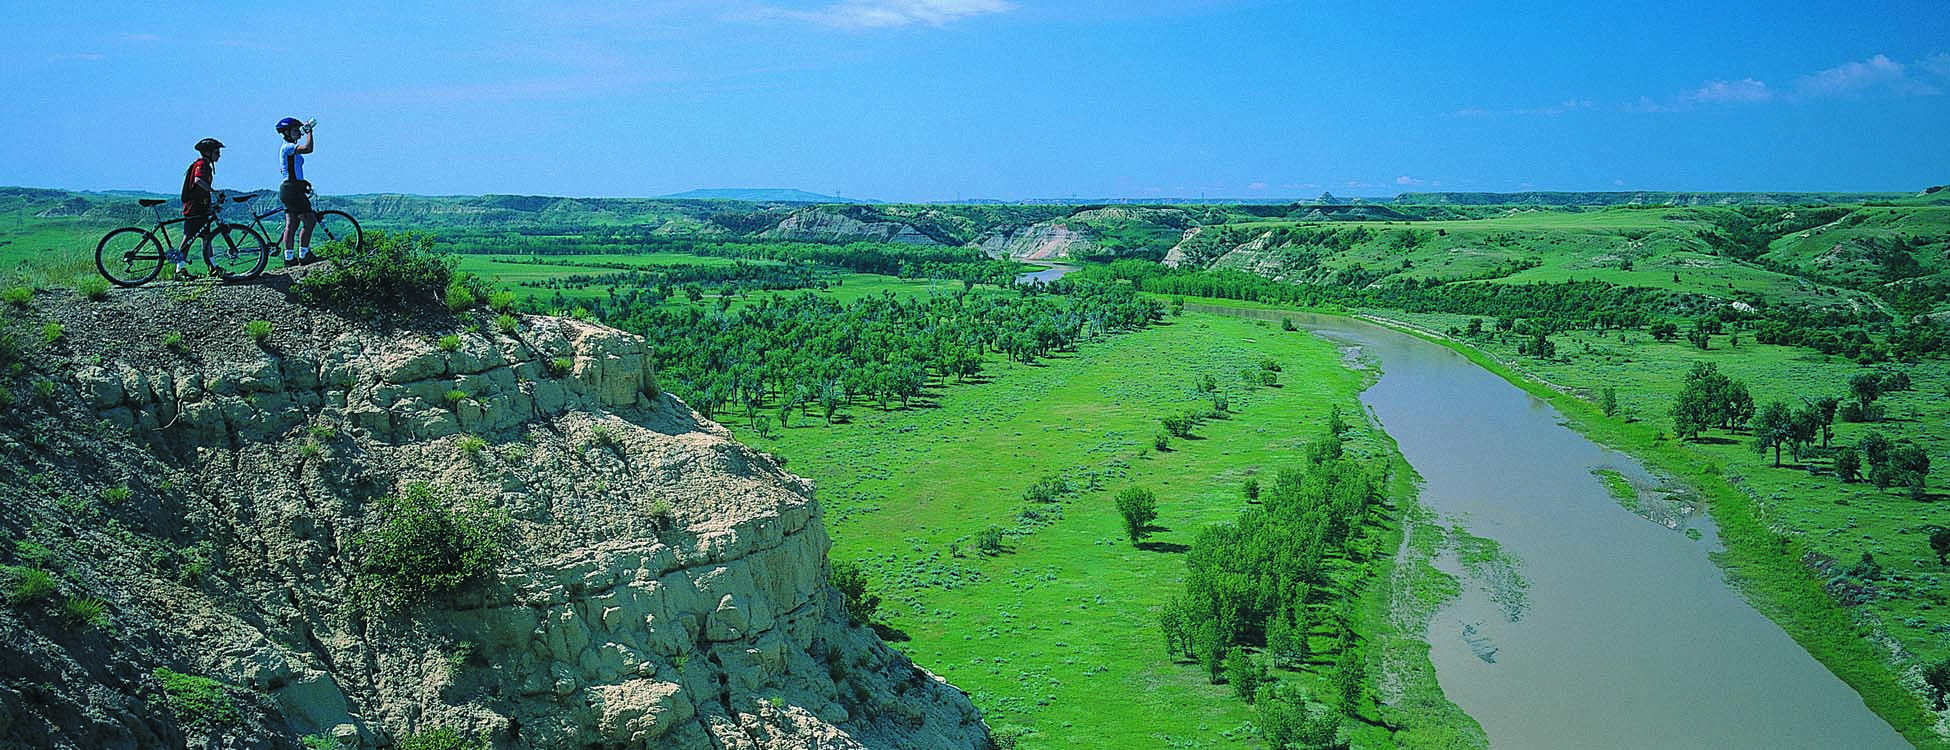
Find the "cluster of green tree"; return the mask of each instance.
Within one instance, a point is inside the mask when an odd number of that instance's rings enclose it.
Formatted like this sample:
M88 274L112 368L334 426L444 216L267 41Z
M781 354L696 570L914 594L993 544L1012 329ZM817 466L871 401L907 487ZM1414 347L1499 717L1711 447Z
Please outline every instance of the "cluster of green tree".
M1386 472L1359 464L1343 456L1340 431L1331 429L1308 448L1305 469L1282 468L1268 485L1251 484L1246 493L1259 499L1235 523L1210 526L1200 531L1188 555L1185 593L1168 601L1159 617L1168 655L1201 663L1212 682L1229 682L1244 700L1260 702L1263 716L1283 718L1275 723L1284 733L1299 725L1289 719L1313 716L1305 707L1309 697L1297 689L1275 689L1266 663L1281 669L1304 670L1316 663L1313 634L1324 629L1333 643L1336 702L1343 716L1356 716L1361 708L1366 661L1350 628L1349 610L1359 581L1335 580L1333 560L1358 557L1356 541L1380 500ZM1267 735L1272 746L1284 747L1293 737ZM1253 658L1247 649L1257 649L1264 661Z
M1701 239L1721 255L1751 262L1767 253L1771 242L1776 238L1833 222L1849 214L1852 209L1840 207L1790 207L1753 205L1705 214L1713 223L1717 231L1701 232Z
M1384 288L1359 289L1337 286L1287 284L1246 273L1227 270L1205 271L1127 260L1087 269L1083 273L1128 280L1144 291L1162 294L1244 300L1307 307L1383 307L1415 312L1439 312L1522 318L1548 333L1576 327L1640 327L1658 319L1675 306L1675 296L1658 290L1620 286L1592 280L1526 284L1445 283L1392 285Z
M1397 194L1394 203L1402 204L1510 206L1524 205L1575 207L1580 206L1602 206L1665 209L1678 206L1741 205L1760 205L1801 207L1862 202L1866 200L1891 200L1910 197L1908 193L1810 193L1621 191L1617 192L1528 192L1506 193L1468 192L1414 192Z
M1855 446L1836 449L1834 457L1834 469L1838 477L1847 482L1866 480L1881 489L1897 486L1907 488L1914 499L1927 499L1927 477L1931 463L1927 450L1908 441L1894 442L1879 431L1871 430L1862 437Z
M1013 277L1016 265L992 260L976 248L857 242L841 245L789 242L749 243L668 241L658 246L663 249L705 256L756 259L817 264L859 272L911 278L961 278L974 274L979 284L1005 282Z
M1869 431L1856 445L1830 448L1836 419L1853 422L1876 421L1881 413L1875 402L1884 393L1910 389L1910 378L1902 372L1862 373L1850 378L1851 403L1837 396L1803 397L1799 406L1775 399L1757 407L1745 383L1720 373L1712 362L1699 362L1690 370L1671 408L1674 430L1682 439L1698 439L1706 429L1734 430L1744 426L1750 430L1755 452L1774 451L1774 467L1781 467L1784 449L1797 461L1828 452L1835 475L1846 483L1866 479L1880 488L1905 487L1919 500L1927 498L1926 481L1931 461L1925 449L1909 443L1893 443L1879 431Z
M612 325L644 333L654 353L661 382L709 417L730 406L742 408L755 427L771 424L771 416L759 412L773 405L779 425L786 427L795 416L810 418L816 409L829 423L839 408L870 399L883 408L913 402L931 378L965 380L980 373L986 354L997 353L1028 363L1095 337L1141 328L1162 319L1162 305L1125 285L1061 280L1042 293L1028 289L1014 295L957 294L905 299L886 293L844 304L817 295L767 296L737 310L660 306L651 295L628 293L589 302L588 312Z
M589 264L594 266L620 269L606 273L575 274L544 280L531 280L519 282L522 287L556 289L580 289L594 287L655 290L656 296L668 299L680 294L693 295L693 301L701 296L706 287L725 293L740 293L756 291L784 291L814 288L824 289L828 284L809 263L761 264L739 261L730 266L713 266L690 264L662 264L650 266L636 266L625 264ZM537 259L530 264L581 266L585 264L541 261Z
M1696 439L1708 428L1730 430L1748 423L1756 414L1755 402L1745 383L1720 373L1713 362L1697 362L1686 376L1680 391L1675 397L1671 412L1675 434L1686 441Z

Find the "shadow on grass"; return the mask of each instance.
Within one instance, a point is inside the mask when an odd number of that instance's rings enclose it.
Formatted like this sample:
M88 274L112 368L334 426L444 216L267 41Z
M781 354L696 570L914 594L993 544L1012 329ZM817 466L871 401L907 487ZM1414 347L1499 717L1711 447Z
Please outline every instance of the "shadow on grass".
M903 631L880 622L872 622L868 624L879 638L886 642L907 642L912 640L911 635Z
M1184 544L1171 542L1161 542L1145 541L1134 544L1136 548L1143 551L1173 554L1180 554L1189 552L1190 547Z

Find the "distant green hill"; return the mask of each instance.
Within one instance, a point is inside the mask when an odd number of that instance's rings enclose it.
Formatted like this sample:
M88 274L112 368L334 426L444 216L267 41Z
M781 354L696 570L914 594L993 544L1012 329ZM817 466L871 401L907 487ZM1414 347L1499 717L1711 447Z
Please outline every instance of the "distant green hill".
M668 199L689 200L718 200L775 203L854 203L877 204L884 201L824 195L796 189L698 189L661 197Z
M1641 191L1618 191L1614 192L1529 192L1507 193L1472 192L1415 192L1399 194L1393 202L1408 205L1474 205L1601 206L1628 205L1707 206L1763 205L1829 205L1912 199L1916 194L1901 192L1849 193L1831 192L1705 192Z

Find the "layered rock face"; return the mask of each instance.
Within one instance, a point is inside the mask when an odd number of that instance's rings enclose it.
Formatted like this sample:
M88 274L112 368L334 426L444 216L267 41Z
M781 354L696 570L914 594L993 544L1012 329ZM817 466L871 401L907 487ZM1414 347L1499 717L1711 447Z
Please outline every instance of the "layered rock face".
M269 284L183 299L149 291L121 293L104 302L38 299L32 314L68 332L34 368L56 392L4 417L0 533L47 548L64 596L89 596L107 603L107 622L76 628L52 602L0 608L0 747L298 747L300 736L331 736L352 747L386 747L407 736L447 727L505 748L987 748L987 730L968 698L849 621L827 578L827 539L811 486L656 389L640 338L583 321L522 316L510 334L481 319L430 314L383 328L290 304ZM453 504L480 501L510 514L509 554L490 579L414 607L385 607L362 593L363 537L379 522L376 500L422 482ZM158 683L157 666L223 682L236 714L213 722L172 702ZM274 325L262 344L241 333L253 318Z
M890 221L864 221L839 213L816 209L806 209L794 212L786 217L775 227L758 234L762 239L788 241L835 242L861 241L895 243L929 246L939 246L940 242L908 224Z

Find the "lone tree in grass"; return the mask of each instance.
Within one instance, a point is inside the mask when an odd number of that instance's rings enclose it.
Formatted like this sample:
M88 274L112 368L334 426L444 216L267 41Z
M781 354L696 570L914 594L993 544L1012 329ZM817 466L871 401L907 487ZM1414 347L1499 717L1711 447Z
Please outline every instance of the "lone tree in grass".
M1156 500L1154 495L1150 490L1139 487L1131 487L1120 492L1116 498L1117 509L1124 519L1128 536L1134 544L1140 541L1149 534L1149 524L1157 518Z
M1939 558L1939 564L1950 565L1950 528L1940 527L1931 528L1929 539L1929 543L1932 550Z

